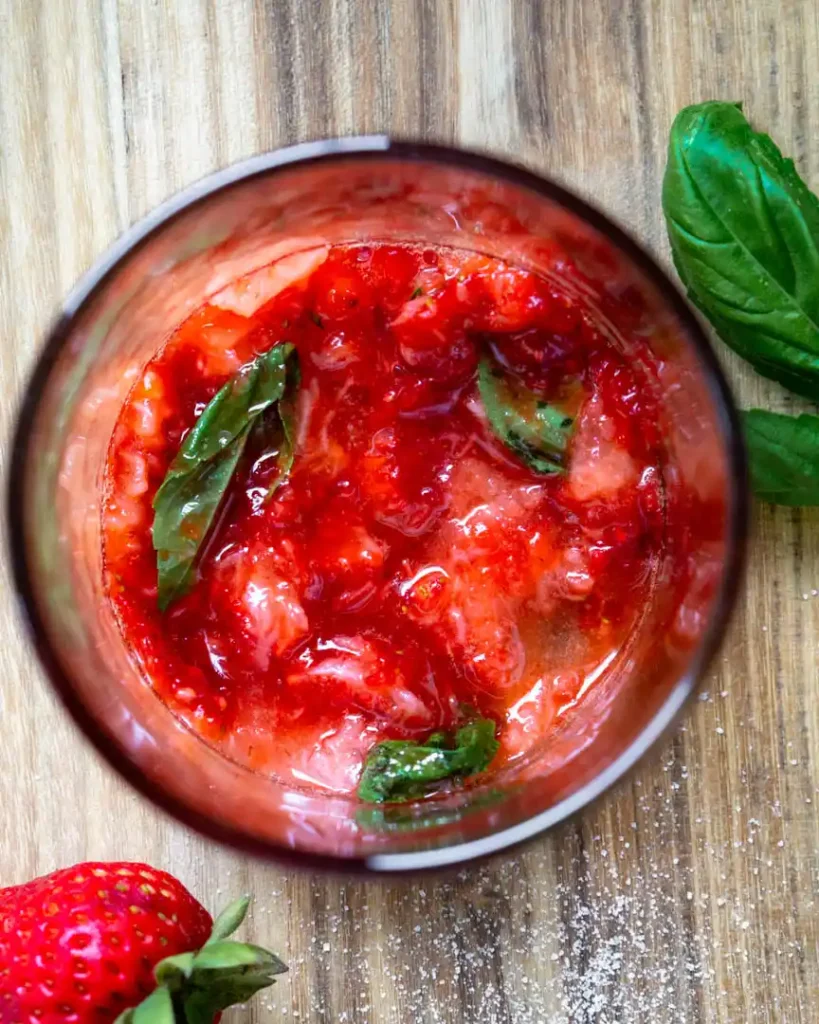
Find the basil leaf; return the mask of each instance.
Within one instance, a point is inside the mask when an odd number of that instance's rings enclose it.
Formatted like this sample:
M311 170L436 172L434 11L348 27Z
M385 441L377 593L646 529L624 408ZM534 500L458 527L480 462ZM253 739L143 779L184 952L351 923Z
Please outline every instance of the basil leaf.
M495 738L495 724L491 719L477 718L463 726L456 732L453 746L442 746L446 741L440 733L434 733L426 744L419 744L411 741L389 740L379 743L369 752L359 784L358 795L361 800L372 803L401 802L424 796L432 783L451 777L464 777L486 770L500 746Z
M455 748L452 752L452 763L453 771L462 775L474 774L485 770L497 752L499 745L495 738L496 725L491 719L475 718L459 729L455 735Z
M763 500L776 504L794 506L819 505L819 416L806 414L794 417L758 409L742 412L745 436L749 452L752 484L756 495Z
M268 499L288 479L294 462L296 437L295 415L297 394L301 379L298 363L294 361L288 366L286 388L278 404L278 413L282 430L282 437L277 460L278 474L268 490Z
M555 474L563 471L563 463L573 421L558 409L538 399L535 394L521 387L513 387L497 366L485 357L480 360L478 372L478 388L492 431L534 471L541 474Z
M791 159L786 159L768 136L753 131L737 105L715 101L684 108L672 124L663 189L663 205L675 265L692 301L702 310L723 340L762 374L809 398L819 399L819 201L799 177Z
M250 429L266 409L282 397L286 380L286 363L293 349L291 344L281 344L246 365L211 400L186 437L154 499L153 545L157 553L158 585L158 604L162 611L189 589L193 582L195 560L207 535L243 452Z
M193 583L195 558L212 524L215 514L232 478L246 442L250 427L246 427L220 452L206 460L190 472L174 470L174 476L167 475L154 501L155 517L153 531L153 544L157 554L158 586L158 606L164 612L172 602L186 593Z

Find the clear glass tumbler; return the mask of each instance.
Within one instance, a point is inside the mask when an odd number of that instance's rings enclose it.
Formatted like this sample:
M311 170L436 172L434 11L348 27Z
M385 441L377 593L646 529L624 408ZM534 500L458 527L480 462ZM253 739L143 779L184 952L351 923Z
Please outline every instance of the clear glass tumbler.
M741 573L747 506L744 456L731 397L708 343L686 304L653 260L601 214L551 182L517 167L478 155L375 136L301 145L255 158L208 178L162 206L123 236L69 295L24 395L15 438L8 497L13 572L36 648L57 691L80 728L118 771L159 805L206 834L247 849L322 865L385 871L434 867L497 851L542 831L589 802L621 776L664 731L689 696L721 638ZM173 327L223 283L285 255L320 244L366 240L417 242L475 250L559 278L556 247L582 268L587 284L584 300L600 311L600 323L626 352L635 332L652 350L662 399L667 500L682 502L679 528L654 568L652 591L614 686L602 687L592 702L593 720L580 714L513 772L438 800L376 810L347 798L296 790L230 761L205 743L166 708L129 658L103 590L100 525L103 469L114 422L131 381ZM634 313L627 334L607 319L606 309L627 295Z

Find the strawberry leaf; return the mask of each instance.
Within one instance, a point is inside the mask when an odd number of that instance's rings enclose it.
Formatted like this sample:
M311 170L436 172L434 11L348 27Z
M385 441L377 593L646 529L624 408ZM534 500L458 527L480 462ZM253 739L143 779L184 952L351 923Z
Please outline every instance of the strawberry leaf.
M238 929L245 919L250 902L250 897L245 895L232 903L220 913L214 922L211 935L207 942L206 946L220 941L230 936Z
M218 971L227 973L238 969L263 968L269 973L281 973L288 970L282 961L263 947L226 940L207 944L196 955L193 962L193 977L198 980L203 971Z
M159 987L131 1012L132 1015L129 1019L129 1024L175 1024L175 1018L173 1002L170 993L167 988Z
M217 917L210 937L201 950L174 955L156 965L154 975L159 987L137 1007L122 1012L116 1024L212 1024L217 1014L231 1005L244 1002L257 992L275 983L275 976L288 970L286 964L273 953L257 945L232 941L228 938L243 922L249 906L249 896L237 900Z
M194 953L188 952L165 958L154 968L154 974L158 984L167 986L172 991L176 991L190 975L194 959Z
M215 985L193 991L184 1001L184 1024L212 1024L216 1014L229 1007L246 1001L272 983L268 978L247 976L223 979Z

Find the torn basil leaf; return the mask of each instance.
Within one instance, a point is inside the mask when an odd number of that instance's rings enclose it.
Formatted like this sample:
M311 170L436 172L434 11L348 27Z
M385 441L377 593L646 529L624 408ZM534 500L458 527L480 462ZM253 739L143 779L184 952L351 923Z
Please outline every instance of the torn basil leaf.
M436 732L423 745L412 741L389 740L379 743L369 752L358 787L358 798L369 803L402 802L423 797L434 783L449 778L462 778L486 770L500 746L495 738L495 722L485 718L475 718L457 730L452 741L444 733Z
M478 388L492 431L530 468L538 474L553 474L562 472L573 420L558 408L541 400L532 392L509 381L501 369L485 356L480 362L478 372Z
M294 348L289 344L280 344L246 364L210 401L184 440L154 498L153 545L157 553L158 603L162 611L188 591L194 580L195 562L242 455L250 431L268 408L282 398L287 380L287 362Z

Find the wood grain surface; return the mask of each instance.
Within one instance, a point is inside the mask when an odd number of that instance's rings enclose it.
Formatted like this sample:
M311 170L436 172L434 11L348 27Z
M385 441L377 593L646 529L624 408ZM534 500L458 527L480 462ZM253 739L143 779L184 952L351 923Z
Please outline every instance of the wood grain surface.
M411 883L316 877L245 859L188 833L138 798L99 761L59 710L25 642L6 578L0 596L0 885L85 858L142 858L173 871L213 904L245 889L257 896L249 934L283 953L291 974L252 1009L235 1011L234 1021L456 1024L808 1024L819 1019L819 513L762 507L755 512L750 571L731 632L715 667L677 732L622 785L581 816L518 853L457 875ZM819 10L815 0L176 0L0 0L0 427L7 438L20 386L50 318L67 289L122 229L169 194L215 168L261 150L317 136L379 130L482 147L551 173L608 211L666 260L659 196L667 128L681 105L705 98L743 99L753 120L770 130L815 188L819 188ZM730 358L725 359L742 401L783 408L797 404Z

